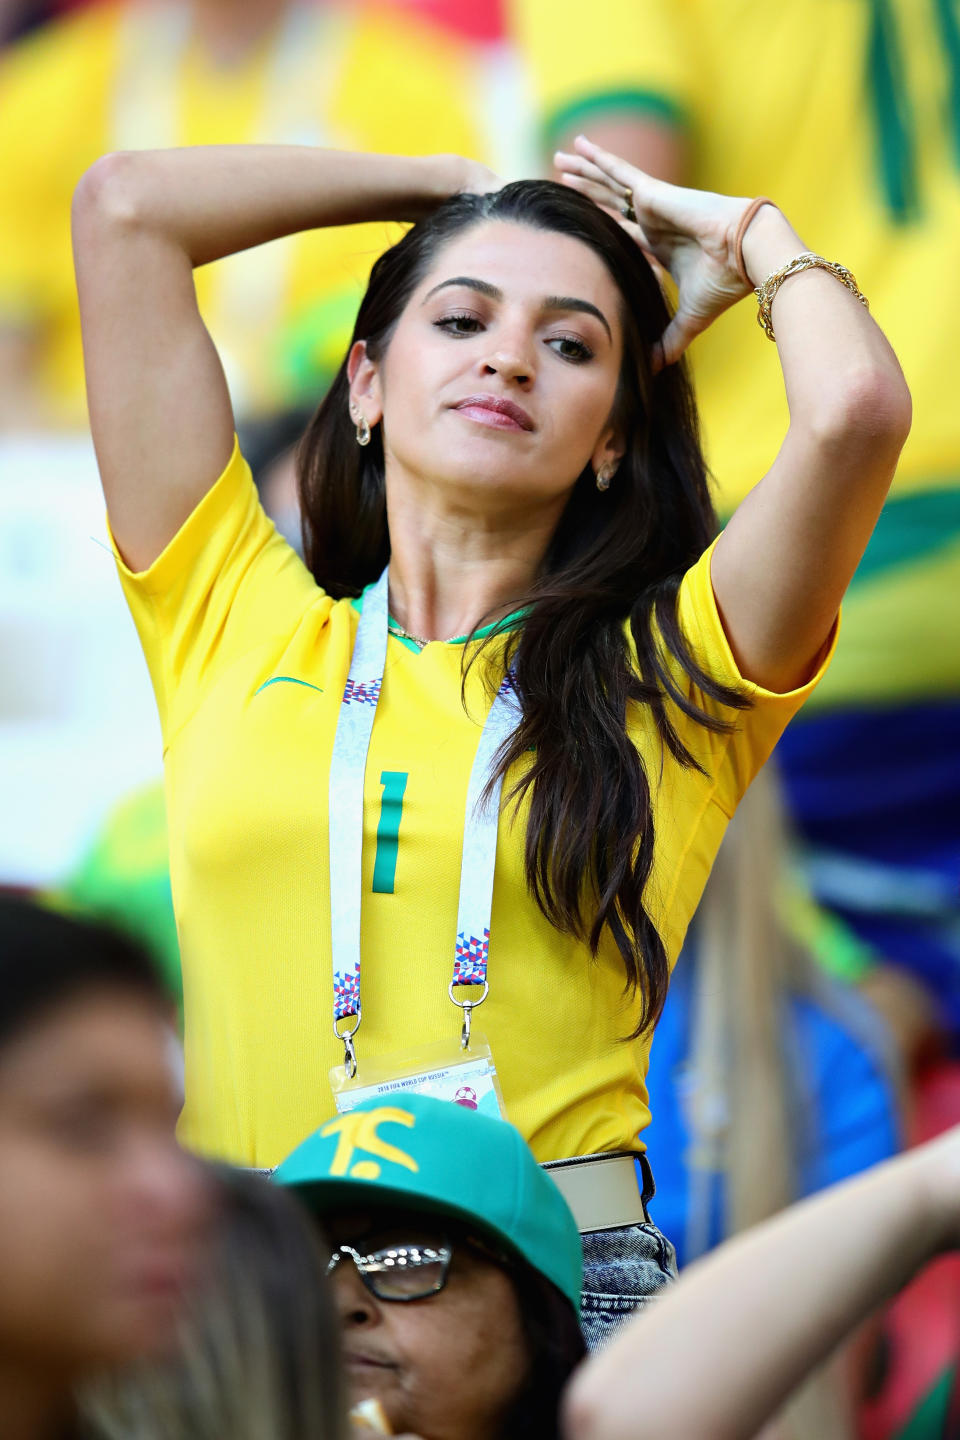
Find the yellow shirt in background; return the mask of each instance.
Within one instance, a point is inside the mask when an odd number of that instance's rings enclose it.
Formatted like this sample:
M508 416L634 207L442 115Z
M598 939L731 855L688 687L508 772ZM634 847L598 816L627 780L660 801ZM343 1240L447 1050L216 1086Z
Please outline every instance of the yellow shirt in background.
M510 0L514 27L533 70L550 147L602 116L656 118L685 127L690 143L689 185L735 195L770 194L784 210L808 246L851 268L901 361L914 398L914 425L897 476L895 493L955 487L960 476L960 414L956 401L960 279L960 18L948 0L793 0L789 5L757 0L599 0L585 13L579 0ZM769 467L785 434L788 417L777 353L756 326L756 304L747 300L719 319L691 350L709 464L716 478L721 509L728 513Z
M155 564L138 576L117 561L157 695L164 742L173 893L183 960L186 1063L183 1139L204 1152L248 1165L274 1165L334 1111L327 1073L344 1055L333 1035L328 852L328 792L331 751L358 620L357 603L328 597L265 516L238 449L226 470ZM466 712L461 699L462 642L431 643L422 652L392 637L367 765L364 803L362 1024L358 1037L360 1060L458 1036L461 1017L450 1001L467 782L489 699L477 666L468 676ZM649 1043L621 1040L635 1027L637 1005L624 999L623 962L607 940L594 962L583 945L552 928L528 893L522 868L526 810L513 822L501 817L491 927L488 997L475 1019L492 1044L508 1113L542 1160L631 1147L649 1119L645 1081ZM808 686L782 697L746 684L755 702L730 735L709 734L668 705L677 730L708 773L684 770L660 746L644 714L633 731L654 793L656 857L648 895L673 963L730 816L788 721L817 681ZM680 625L700 663L725 683L742 683L721 626L710 583L708 551L681 582Z
M154 0L145 4L101 4L49 25L3 54L0 67L0 323L20 325L38 334L40 380L52 410L67 424L85 422L82 357L69 234L70 196L82 173L100 155L111 150L226 143L301 143L414 155L446 150L476 155L480 147L469 114L467 56L451 37L384 4L292 4L277 30L234 65L218 65L190 38L188 6ZM370 265L401 231L381 224L312 232L228 259L196 273L200 307L224 360L236 409L243 416L316 399L343 356Z

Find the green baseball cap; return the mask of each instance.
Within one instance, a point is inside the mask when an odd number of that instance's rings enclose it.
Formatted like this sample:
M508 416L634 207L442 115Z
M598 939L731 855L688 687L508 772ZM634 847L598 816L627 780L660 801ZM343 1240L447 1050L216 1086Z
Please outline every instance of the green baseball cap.
M453 1102L411 1093L400 1098L374 1097L322 1126L294 1150L273 1173L276 1183L296 1188L314 1214L392 1202L403 1209L447 1216L476 1227L548 1279L570 1300L579 1315L583 1270L581 1239L571 1211L552 1179L537 1163L519 1131L509 1123L479 1114Z

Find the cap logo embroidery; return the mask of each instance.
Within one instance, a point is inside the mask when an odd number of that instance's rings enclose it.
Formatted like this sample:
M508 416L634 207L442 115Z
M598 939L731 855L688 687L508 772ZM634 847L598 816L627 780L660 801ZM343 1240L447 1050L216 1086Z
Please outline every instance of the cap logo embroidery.
M371 1111L347 1113L328 1123L320 1132L322 1138L338 1135L337 1148L328 1173L332 1177L341 1177L349 1173L353 1177L372 1181L380 1177L383 1168L374 1160L359 1160L351 1166L355 1150L360 1150L418 1173L419 1167L410 1155L378 1137L376 1128L382 1123L393 1122L413 1129L416 1117L409 1112L395 1108L383 1107Z

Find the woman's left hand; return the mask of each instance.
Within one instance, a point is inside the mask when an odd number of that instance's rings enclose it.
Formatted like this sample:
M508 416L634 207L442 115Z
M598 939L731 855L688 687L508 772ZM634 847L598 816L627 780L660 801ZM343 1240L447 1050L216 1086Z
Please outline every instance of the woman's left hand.
M575 141L576 153L556 152L555 163L563 183L581 192L613 217L649 257L670 273L678 288L677 310L661 339L663 365L677 361L693 339L726 309L750 292L738 272L735 244L739 222L751 200L684 188L656 179L579 135ZM636 221L626 217L631 196Z

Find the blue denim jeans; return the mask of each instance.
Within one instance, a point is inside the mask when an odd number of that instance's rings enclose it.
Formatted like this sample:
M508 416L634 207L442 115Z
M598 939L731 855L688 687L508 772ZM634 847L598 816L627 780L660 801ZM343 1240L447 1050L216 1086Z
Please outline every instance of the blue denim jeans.
M631 1315L678 1276L674 1246L650 1220L646 1204L654 1192L653 1179L646 1158L641 1156L638 1163L642 1180L643 1205L646 1218L645 1222L616 1229L583 1234L584 1270L581 1322L589 1350L597 1349L608 1340Z

